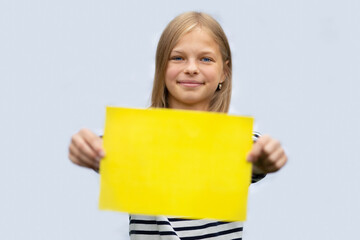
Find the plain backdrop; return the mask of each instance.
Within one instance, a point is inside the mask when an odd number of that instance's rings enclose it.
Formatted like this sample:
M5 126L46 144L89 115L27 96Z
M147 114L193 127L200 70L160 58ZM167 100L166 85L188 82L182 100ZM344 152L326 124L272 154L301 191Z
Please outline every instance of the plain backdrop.
M289 162L280 172L268 175L264 180L251 186L248 211L243 240L355 239L358 234L358 225L360 221L360 197L358 173L360 166L359 152L360 88L360 2L356 0L236 0L223 1L211 0L153 1L89 0L43 0L23 1L0 0L0 145L1 154L0 195L0 239L42 239L63 240L128 239L128 215L124 213L98 211L99 177L95 172L74 165L67 159L70 136L85 126L95 131L103 129L106 105L145 108L149 106L152 86L156 45L162 31L170 20L180 13L191 10L207 12L217 19L223 27L229 39L233 55L233 96L230 112L254 116L261 131L282 141L289 156Z

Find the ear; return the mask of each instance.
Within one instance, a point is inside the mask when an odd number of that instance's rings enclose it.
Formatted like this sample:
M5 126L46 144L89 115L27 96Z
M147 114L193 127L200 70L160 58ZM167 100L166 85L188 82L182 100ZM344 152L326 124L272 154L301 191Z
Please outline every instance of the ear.
M221 80L220 83L223 83L228 75L228 72L226 71L229 63L229 60L226 60L223 67L223 75Z

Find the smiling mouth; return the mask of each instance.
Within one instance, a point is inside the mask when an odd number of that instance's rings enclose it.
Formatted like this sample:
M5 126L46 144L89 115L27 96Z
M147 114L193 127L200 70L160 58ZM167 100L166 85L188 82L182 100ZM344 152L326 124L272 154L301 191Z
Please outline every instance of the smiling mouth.
M177 85L178 84L182 86L189 87L197 87L205 84L202 82L187 80L183 80L185 81L177 81Z

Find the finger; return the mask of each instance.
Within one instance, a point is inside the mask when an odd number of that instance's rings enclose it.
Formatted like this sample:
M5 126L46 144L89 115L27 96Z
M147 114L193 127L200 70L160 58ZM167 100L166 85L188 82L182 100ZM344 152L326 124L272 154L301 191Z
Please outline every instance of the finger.
M256 162L257 160L260 156L262 149L262 145L259 143L255 143L252 148L250 152L248 153L247 157L247 161L250 162Z
M269 173L275 172L279 170L286 164L287 160L287 156L284 154L275 164L270 166L266 168L266 171Z
M268 142L270 140L268 136L267 135L263 135L265 136L262 136L254 143L252 148L247 157L247 160L250 162L257 162L260 158L263 153L263 149L264 147Z
M99 158L103 158L105 155L105 153L102 146L102 139L98 136L89 130L87 129L83 129L78 133L83 137L86 142L90 147L94 151L95 151L97 157Z
M273 154L275 152L280 148L281 148L281 145L279 141L271 138L270 137L264 146L264 152L263 150L264 155L269 156Z
M70 151L68 156L71 161L72 162L77 165L85 167L86 165L86 167L88 166L85 162L84 164L81 160L80 161L78 157L73 154L73 152L72 154Z
M283 148L279 147L274 150L273 151L268 157L264 159L264 165L269 166L276 164L276 162L278 162L285 154Z
M88 165L88 164L78 160L78 157L74 156L73 154L69 153L69 158L71 161L79 166L83 167L90 168L98 172L99 168L99 167Z
M83 156L84 154L87 158L91 158L95 159L97 158L97 154L89 145L85 139L87 137L82 136L79 132L79 134L75 134L72 138L71 146L73 146L73 150L76 152L75 153L79 155L78 152L80 152ZM75 149L76 147L76 150L74 150Z
M69 156L68 156L71 161L72 162L77 165L83 167L92 168L92 166L88 164L85 162L84 162L77 156L72 153L69 152Z
M80 165L81 166L86 166L90 168L98 168L99 166L99 162L94 157L90 157L84 153L78 148L72 144L71 144L69 148L69 153L71 154L72 158L71 160L76 164Z

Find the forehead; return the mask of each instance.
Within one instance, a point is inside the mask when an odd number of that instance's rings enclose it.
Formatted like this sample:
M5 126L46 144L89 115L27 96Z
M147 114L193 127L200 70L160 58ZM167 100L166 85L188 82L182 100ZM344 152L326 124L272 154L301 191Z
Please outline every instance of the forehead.
M219 46L217 42L215 41L214 36L211 32L211 31L205 28L195 27L197 28L195 28L189 32L185 33L182 37L180 37L177 43L174 47L173 50L175 50L184 47L188 47L196 49L200 47L203 48L210 48L214 51L219 51Z

